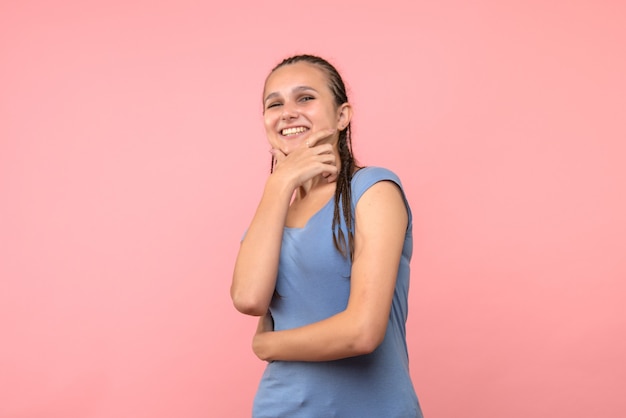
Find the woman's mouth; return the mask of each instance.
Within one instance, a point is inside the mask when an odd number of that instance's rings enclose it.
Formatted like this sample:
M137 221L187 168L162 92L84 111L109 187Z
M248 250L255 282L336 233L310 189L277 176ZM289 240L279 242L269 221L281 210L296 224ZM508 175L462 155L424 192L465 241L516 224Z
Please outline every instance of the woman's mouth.
M293 127L282 129L280 133L284 136L292 136L305 132L309 130L309 128L303 126L299 126L297 127Z

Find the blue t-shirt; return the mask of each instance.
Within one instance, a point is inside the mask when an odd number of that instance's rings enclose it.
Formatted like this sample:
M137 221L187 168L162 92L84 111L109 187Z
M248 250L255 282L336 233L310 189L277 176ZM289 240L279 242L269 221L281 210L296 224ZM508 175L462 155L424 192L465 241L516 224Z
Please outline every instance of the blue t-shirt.
M275 361L267 365L254 400L253 418L410 418L423 417L410 377L405 329L410 270L409 265L412 252L412 221L410 209L407 203L409 218L386 334L380 346L370 354L326 362L301 362ZM351 261L340 254L334 246L331 229L334 207L334 197L325 206L312 216L303 228L284 228L276 287L279 297L273 297L270 308L276 330L286 330L319 321L345 310L349 298ZM402 188L399 178L389 170L376 167L366 167L356 172L352 180L352 212L364 192L379 181L392 181ZM345 237L347 231L342 223Z

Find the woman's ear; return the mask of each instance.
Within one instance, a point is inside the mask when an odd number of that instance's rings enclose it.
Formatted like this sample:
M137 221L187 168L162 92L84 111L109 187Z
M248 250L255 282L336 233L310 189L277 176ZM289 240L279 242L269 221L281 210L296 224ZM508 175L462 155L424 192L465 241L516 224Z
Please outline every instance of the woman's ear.
M353 112L351 105L348 103L344 103L339 107L338 112L338 128L340 131L345 129L347 127L351 120Z

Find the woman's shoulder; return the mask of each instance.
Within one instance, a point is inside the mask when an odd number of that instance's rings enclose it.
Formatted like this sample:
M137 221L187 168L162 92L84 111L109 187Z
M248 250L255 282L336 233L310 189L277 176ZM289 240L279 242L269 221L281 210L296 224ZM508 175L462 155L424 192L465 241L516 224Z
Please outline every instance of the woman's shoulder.
M365 185L369 184L368 188L377 182L387 180L395 182L401 187L402 187L400 179L396 173L387 168L375 166L367 166L361 168L354 173L352 180L352 188L357 187L360 185Z
M411 219L412 217L410 207L403 187L399 177L395 172L387 168L374 166L367 166L360 169L354 173L351 186L352 192L352 199L353 207L356 207L359 200L366 191L374 185L382 181L390 181L396 184L400 190L409 215L409 223L411 223Z
M387 168L375 166L367 166L360 169L353 174L351 187L352 189L353 202L356 203L362 195L366 191L375 184L381 181L391 181L395 183L403 190L403 187L399 177L391 170Z

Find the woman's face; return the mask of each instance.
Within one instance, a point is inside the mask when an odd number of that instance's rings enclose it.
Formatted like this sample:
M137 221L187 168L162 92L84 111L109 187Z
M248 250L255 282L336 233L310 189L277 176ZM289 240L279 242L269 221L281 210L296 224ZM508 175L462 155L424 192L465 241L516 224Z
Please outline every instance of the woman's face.
M312 133L327 129L344 129L349 121L350 113L349 105L345 104L337 108L331 91L325 73L315 65L304 62L299 62L278 68L267 78L263 98L265 127L268 140L272 147L281 150L284 154L288 154L303 143ZM331 143L335 145L338 139L338 132L330 137L317 143Z

